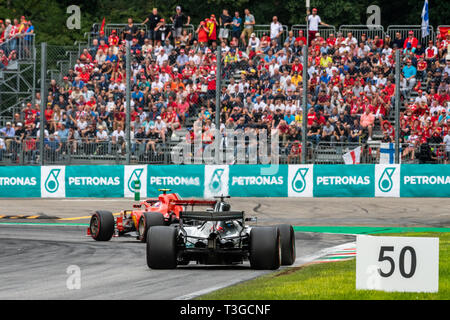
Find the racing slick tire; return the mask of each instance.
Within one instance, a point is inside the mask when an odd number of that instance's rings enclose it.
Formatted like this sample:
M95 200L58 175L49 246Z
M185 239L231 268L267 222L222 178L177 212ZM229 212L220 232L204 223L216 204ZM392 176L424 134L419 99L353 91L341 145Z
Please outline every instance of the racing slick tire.
M295 235L294 230L292 226L287 224L277 225L280 232L281 255L281 265L291 265L295 262L296 256L295 239Z
M177 241L178 229L168 226L155 226L150 228L147 234L146 254L147 264L150 269L173 269L177 267Z
M91 217L90 224L89 226L91 237L97 241L109 241L112 237L114 233L114 227L115 223L113 214L108 211L96 211Z
M147 236L148 231L150 227L157 226L162 226L166 223L164 223L164 218L162 214L155 212L144 212L141 217L138 224L138 239L142 242L146 242Z
M280 233L279 229L276 227L257 227L251 229L249 243L249 258L250 264L253 269L264 270L275 270L279 268L281 263L281 256Z

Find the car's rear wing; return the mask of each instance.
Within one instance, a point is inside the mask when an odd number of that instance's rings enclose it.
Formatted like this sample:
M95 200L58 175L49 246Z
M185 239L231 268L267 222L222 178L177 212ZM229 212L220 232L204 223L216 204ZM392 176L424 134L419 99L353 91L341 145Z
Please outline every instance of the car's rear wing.
M244 211L228 211L220 212L198 211L188 211L186 212L180 212L180 219L185 220L208 221L219 221L240 220L244 219Z
M171 203L182 206L209 206L213 207L218 202L215 200L171 200Z

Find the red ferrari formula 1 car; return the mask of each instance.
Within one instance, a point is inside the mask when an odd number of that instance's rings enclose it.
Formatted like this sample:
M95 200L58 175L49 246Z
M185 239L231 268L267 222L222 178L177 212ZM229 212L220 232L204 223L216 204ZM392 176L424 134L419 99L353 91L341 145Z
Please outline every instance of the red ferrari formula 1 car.
M162 192L157 199L150 199L144 200L137 204L133 205L133 210L123 210L116 218L110 211L97 211L92 215L89 226L87 230L87 235L98 241L109 241L112 237L129 236L134 236L142 242L146 242L148 229L153 226L168 226L179 221L180 213L184 211L190 206L204 206L213 208L217 201L213 200L182 200L177 193L167 193L171 189L158 189Z

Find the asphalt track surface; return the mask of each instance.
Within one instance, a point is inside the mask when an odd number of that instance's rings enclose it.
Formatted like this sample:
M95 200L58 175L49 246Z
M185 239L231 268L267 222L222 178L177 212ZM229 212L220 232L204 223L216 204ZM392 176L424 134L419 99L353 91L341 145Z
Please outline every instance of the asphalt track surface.
M59 217L60 220L47 219L41 220L0 220L0 299L172 299L189 299L210 291L262 275L270 271L257 271L250 269L248 264L236 266L204 266L192 264L172 270L152 270L147 267L145 259L145 245L131 238L115 238L109 242L96 242L85 235L86 227L66 224L88 223L90 214L97 209L118 212L123 209L130 209L133 201L120 199L104 200L70 199L65 200L16 199L12 200L0 200L0 216L19 214ZM434 227L450 227L450 199L366 199L361 198L313 199L235 198L230 200L233 209L245 210L248 216L257 216L259 225L289 223L294 225L329 226ZM356 241L354 235L296 232L297 259L295 267L312 261L329 248ZM71 289L73 274L68 273L72 265L80 270L80 289ZM7 221L17 223L26 222L32 225L3 224Z

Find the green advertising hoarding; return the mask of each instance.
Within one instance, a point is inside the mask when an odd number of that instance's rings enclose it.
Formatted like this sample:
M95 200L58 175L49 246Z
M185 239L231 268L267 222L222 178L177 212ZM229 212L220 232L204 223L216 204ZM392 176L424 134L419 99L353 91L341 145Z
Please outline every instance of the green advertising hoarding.
M66 197L86 197L113 198L117 197L120 198L124 197L124 166L120 165L114 165L110 166L66 166L65 171L65 179Z
M401 179L400 196L403 197L450 197L450 165L419 164L421 165L402 165L400 175Z
M374 197L375 193L374 176L374 165L314 165L314 172L313 193L314 197Z
M157 197L160 193L158 189L169 189L183 197L210 198L220 195L229 195L233 197L450 197L450 165L416 165L412 164L396 165L360 165L195 165L142 165L42 166L0 166L0 198L50 198L66 198L83 197L90 198L134 197L134 182L139 179L141 186L141 197Z
M40 177L41 173L41 167L37 166L9 166L7 167L0 167L0 197L9 198L9 197L20 198L30 198L41 197L41 181Z
M182 197L202 197L204 190L204 165L148 165L147 174L147 197L155 197L162 193L157 190L160 189L171 189L171 192L177 193Z
M228 184L229 188L229 195L233 197L287 197L288 193L287 191L288 167L287 165L233 165L229 167L229 180Z

